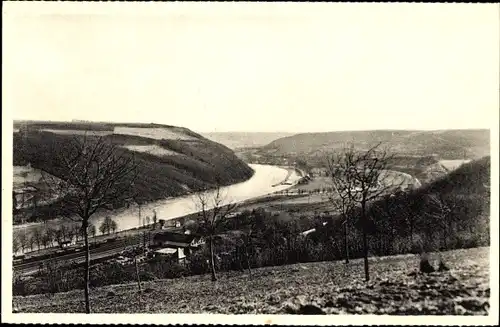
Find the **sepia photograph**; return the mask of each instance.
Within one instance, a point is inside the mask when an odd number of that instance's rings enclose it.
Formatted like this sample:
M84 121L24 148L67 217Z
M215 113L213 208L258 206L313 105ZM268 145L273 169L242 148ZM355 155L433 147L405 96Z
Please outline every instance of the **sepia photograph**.
M480 325L498 324L498 159L500 21L497 4L339 3L52 2L4 1L2 19L2 322L18 323L239 324L331 325L336 324L440 324Z

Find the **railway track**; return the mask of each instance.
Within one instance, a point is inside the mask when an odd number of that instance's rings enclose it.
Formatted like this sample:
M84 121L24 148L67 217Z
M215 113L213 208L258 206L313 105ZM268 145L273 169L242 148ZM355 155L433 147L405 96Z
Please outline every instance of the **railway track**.
M22 262L13 265L13 271L23 274L29 274L35 272L39 269L40 265L48 261L56 262L71 262L80 263L85 260L85 251L81 251L60 255L55 254L54 256L28 262ZM118 240L112 243L104 244L96 248L90 250L90 256L91 260L99 259L117 254L129 246L133 246L142 243L138 240Z

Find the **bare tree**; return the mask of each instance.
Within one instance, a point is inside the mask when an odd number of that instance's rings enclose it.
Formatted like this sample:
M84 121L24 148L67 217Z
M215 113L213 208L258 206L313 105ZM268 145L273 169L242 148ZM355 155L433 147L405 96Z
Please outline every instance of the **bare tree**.
M420 200L414 194L410 193L401 192L399 198L398 204L399 208L398 212L402 217L406 223L408 228L408 232L411 249L412 253L418 248L416 242L415 244L414 236L416 228L416 224L418 219Z
M35 244L36 242L37 248L39 251L41 248L43 235L41 227L35 227L32 233L32 237Z
M448 235L453 234L453 212L457 204L449 198L445 197L442 193L435 193L428 196L428 206L430 210L426 213L429 218L438 225L441 230L443 251L444 249L445 251L448 247L447 239L448 241Z
M72 235L73 234L75 238L75 242L78 242L79 240L79 236L82 235L82 226L80 226L77 224L73 224L71 227L72 231Z
M25 251L29 245L29 238L25 230L22 230L17 233L17 236L19 243L20 248L22 252L26 252Z
M51 241L51 233L49 229L46 229L42 230L42 243L44 247L45 248L46 248L50 245Z
M81 222L81 228L84 232L85 254L85 270L84 274L85 286L85 307L86 313L91 313L89 293L90 251L89 252L88 232L89 220L95 212L101 209L108 209L118 202L125 200L129 193L137 171L133 155L121 149L106 141L104 137L99 137L83 135L73 137L70 142L54 144L51 154L54 158L52 163L54 174L59 178L55 181L50 174L43 177L55 193L64 196L63 200L64 208L71 218Z
M67 227L66 231L66 235L69 242L71 243L73 242L73 238L75 238L75 229L71 226L65 226Z
M61 236L63 241L66 241L70 235L70 230L67 225L63 223L60 228ZM72 236L71 238L70 236L70 242L71 240Z
M102 235L107 234L109 234L109 230L108 225L106 222L106 219L109 217L106 217L104 221L103 221L99 227L99 230Z
M109 227L110 229L113 234L116 233L117 229L118 229L118 225L117 225L116 221L112 220L110 221L110 225Z
M197 193L196 197L197 205L201 215L201 221L199 230L203 233L204 236L208 238L209 254L209 261L211 269L211 277L212 281L217 281L214 257L215 257L214 248L214 236L218 234L222 224L231 212L235 211L237 204L228 202L223 190L222 189L221 184L217 178L215 186L215 189L210 189Z
M63 241L63 234L61 230L61 228L57 229L55 229L54 234L54 239L56 243L57 243L60 247Z
M56 238L57 229L56 229L52 227L47 227L46 229L46 233L48 241L50 246L53 246L53 244Z
M342 223L344 231L344 241L345 263L349 263L349 242L348 238L349 216L354 208L355 205L353 193L355 184L353 175L347 174L350 168L354 152L346 148L343 152L336 153L327 158L327 167L333 186L333 192L328 194L329 200L340 214L343 221Z
M142 212L141 207L141 203L139 199L139 195L138 193L134 193L132 196L132 201L136 203L138 208L138 223L137 227L140 228L143 223ZM130 203L129 204L130 206Z
M13 249L13 254L17 253L21 248L21 244L19 238L19 234L14 234L13 237L13 246L12 251Z
M153 210L153 214L152 218L153 224L153 228L156 229L157 221L157 217L156 212L157 211Z
M96 236L97 232L96 227L94 224L90 223L89 222L88 230L88 234L92 236L94 240L94 246L96 243Z
M35 239L32 234L31 236L26 236L27 240L27 244L32 252L33 250L33 248L35 243Z
M251 266L250 257L252 256L253 250L252 252L248 251L253 248L253 244L255 236L255 229L256 231L255 221L252 220L252 222L248 228L242 230L242 235L241 233L240 238L243 248L243 250L247 267L249 273L249 277L251 277Z
M341 154L342 160L340 160L340 170L345 180L343 183L349 187L344 193L348 195L349 201L354 203L360 208L361 222L363 238L364 266L366 282L369 280L368 245L367 237L368 231L368 225L371 223L368 217L367 210L367 206L369 202L375 200L388 193L398 186L391 179L391 173L387 169L388 165L392 158L387 149L381 148L381 143L363 151L356 151L353 146L345 147Z
M110 233L114 233L117 228L117 224L111 217L107 216L106 216L104 220L101 224L99 228L99 229L102 234L106 234L109 235Z

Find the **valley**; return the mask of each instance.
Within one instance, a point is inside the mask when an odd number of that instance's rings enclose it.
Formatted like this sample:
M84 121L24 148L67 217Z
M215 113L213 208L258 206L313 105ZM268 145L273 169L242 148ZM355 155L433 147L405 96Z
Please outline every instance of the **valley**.
M234 153L224 145L214 145L239 164L246 165L251 171L250 177L243 181L219 186L225 200L218 205L238 204L230 220L225 220L216 238L217 266L222 279L234 275L234 270L249 270L248 274L259 275L264 267L277 271L273 266L282 266L289 271L298 262L342 260L341 241L329 245L328 238L340 238L343 219L339 210L330 172L325 162L331 152L309 148L308 152L282 153L273 146L283 141L277 139L264 146L235 148ZM378 230L369 234L370 257L377 269L385 269L377 263L380 256L489 245L486 228L489 217L485 203L473 200L483 197L487 190L482 186L475 188L477 183L487 184L487 159L450 159L439 155L415 154L408 142L406 152L397 152L387 163L387 170L382 172L381 187L388 187L386 194L370 204L369 216L377 222ZM207 273L207 268L198 261L207 253L200 249L183 265L159 259L150 248L155 235L170 233L198 232L202 222L198 198L206 190L189 187L186 179L176 193L163 193L164 199L153 193L134 203L118 206L110 211L99 211L90 219L93 226L102 226L109 217L116 223L112 233L97 230L90 245L91 266L104 273L110 269L122 270L121 279L104 275L93 282L117 290L112 284L133 282L132 266L115 263L133 248L144 249L139 269L144 287L152 287L156 293L160 280ZM54 218L54 211L18 221L14 228L18 259L14 265L16 294L44 292L43 276L50 273L49 265L57 267L69 278L77 278L85 262L83 237L78 238L78 224L67 218ZM183 169L187 176L197 176L185 162L197 160L200 168L207 163L192 145L204 141L182 128L146 127L134 125L118 127L111 132L97 129L100 135L126 153L133 153L145 167L152 167L145 160ZM59 180L57 170L49 170L30 147L35 141L45 140L38 146L46 146L48 138L65 143L64 137L89 137L79 129L30 128L28 132L22 125L17 133L27 133L17 141L20 146L14 171L14 190L22 190L31 187L37 191L37 201L18 195L18 202L16 217L27 217L45 206L55 206L64 196L43 202L44 194L52 194L43 184L48 180ZM408 218L422 210L434 214L430 205L428 209L413 205L414 200L425 204L446 188L443 183L452 188L443 197L451 210L456 210L453 237L439 233L440 225L433 226L435 231L429 234L428 220L414 221L408 236ZM291 312L307 305L308 297L302 292L299 297L287 300L274 309L244 306L237 312ZM355 210L350 233L350 256L354 263L362 256L357 228L360 213ZM320 312L335 313L356 311L379 312L373 307L357 306L333 309L324 306L323 301L311 300ZM62 248L56 239L48 240L49 231L57 231L65 223L69 230L70 247ZM242 257L240 241L252 237L252 250ZM470 172L482 177L471 182L455 182ZM60 280L58 291L70 291L79 284L69 284ZM221 304L214 307L217 312L234 312L230 309ZM15 306L22 312L26 302L20 301ZM468 207L469 213L458 213L461 205ZM57 307L68 309L68 304L57 301ZM22 249L20 241L34 239ZM282 244L278 235L285 235L288 243ZM218 187L207 196L215 198ZM424 305L421 312L433 309ZM409 205L416 213L406 212ZM40 241L33 237L41 232ZM218 208L206 207L209 212ZM146 191L147 184L139 184ZM246 251L249 245L242 241Z
M2 324L61 324L274 325L359 325L429 324L498 325L498 245L498 141L498 5L333 3L141 2L56 2L4 1L2 13L2 88L3 145L2 226Z

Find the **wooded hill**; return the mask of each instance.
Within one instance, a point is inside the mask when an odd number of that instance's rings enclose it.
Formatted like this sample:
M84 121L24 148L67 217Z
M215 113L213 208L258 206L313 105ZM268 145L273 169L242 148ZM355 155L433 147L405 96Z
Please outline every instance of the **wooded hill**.
M485 129L458 130L420 131L386 130L362 131L346 131L319 133L303 133L278 139L261 148L262 152L276 155L293 153L305 155L319 155L323 153L341 148L347 144L351 144L360 149L367 149L380 142L389 147L393 153L400 155L408 155L421 156L436 155L441 159L450 159L479 158L490 154L490 131Z
M105 141L118 146L118 150L126 156L134 156L138 169L138 176L134 183L138 194L137 200L143 202L177 196L212 187L216 182L217 175L222 185L228 185L246 180L252 176L253 170L234 155L233 151L222 145L207 139L196 133L184 128L153 124L68 123L32 122L16 122L13 143L13 157L15 166L24 166L28 164L49 174L60 177L63 173L53 161L55 151L62 152L68 151L71 138L82 138L85 131L87 131L86 137L92 138L103 137ZM37 208L34 218L41 218L58 212L57 203L50 206ZM124 206L124 203L114 203L116 207Z
M490 156L463 165L458 169L427 185L407 193L402 192L371 203L369 209L369 240L371 253L375 255L385 255L410 252L435 251L458 248L463 248L489 245L490 211ZM327 239L331 237L338 241L336 249L338 257L342 257L343 239L343 219L334 216L326 226L318 225L315 237ZM361 227L360 214L356 213L348 218L349 234L349 241L353 257L361 257Z

